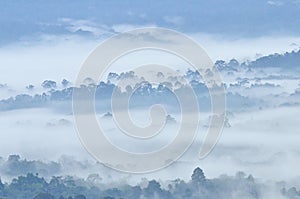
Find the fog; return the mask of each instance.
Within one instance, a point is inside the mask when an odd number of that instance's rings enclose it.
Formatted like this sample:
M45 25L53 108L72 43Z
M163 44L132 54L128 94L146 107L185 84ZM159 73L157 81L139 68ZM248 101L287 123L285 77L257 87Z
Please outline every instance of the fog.
M43 71L43 76L39 77L39 74L34 72L35 67L29 67L27 73L36 73L34 77L23 75L24 71L16 74L18 75L16 83L22 85L24 90L20 89L13 91L9 82L0 89L8 98L18 94L40 95L36 98L30 98L22 95L17 98L11 98L7 100L1 100L0 123L1 127L0 142L1 157L3 163L12 154L17 154L26 159L45 162L45 164L38 163L36 167L31 167L15 173L5 167L0 172L4 179L9 180L16 175L39 172L48 177L55 175L75 175L85 178L92 173L101 173L104 181L110 182L125 179L130 183L134 183L145 177L165 180L176 178L188 179L193 168L200 166L205 172L208 178L215 178L223 174L234 175L238 171L243 171L265 181L269 180L276 181L286 180L292 184L300 177L297 173L297 166L300 162L300 151L298 147L299 134L297 130L299 126L299 80L297 71L292 76L289 72L285 72L280 68L253 68L233 63L225 63L226 67L220 70L227 93L227 111L225 128L214 150L204 159L198 159L200 147L207 133L209 123L211 116L209 109L210 105L206 102L208 98L200 98L208 94L202 81L195 71L188 70L170 78L165 74L163 81L172 84L176 90L175 82L184 78L194 82L199 102L203 102L200 109L200 126L196 139L187 152L170 166L156 172L139 175L133 175L117 172L97 162L86 150L81 143L77 134L71 107L72 87L65 87L58 82L56 88L47 89L40 86L32 90L24 89L27 84L36 81L39 86L44 78L57 80L57 73L63 78L68 78L72 83L72 76L78 71L67 72L67 67L61 71L54 67L52 72ZM176 122L167 122L165 127L161 133L149 140L136 140L125 135L117 128L113 118L106 112L112 110L108 107L97 109L97 117L109 140L122 149L133 152L149 152L157 150L170 143L175 136L180 125L180 114L173 103L171 94L164 94L164 102L168 102L171 107L166 109L168 113ZM157 52L148 51L143 54L135 53L126 58L122 58L112 65L112 72L120 72L118 66L125 64L130 68L130 62L134 59L133 65L140 65L144 58L151 60L157 57L159 62L165 64L171 63L175 68L182 66L189 68L185 63L165 53L159 57ZM130 109L131 117L136 124L147 125L150 121L149 110L143 106L138 105ZM100 92L105 91L108 96L115 80L110 78L109 82L103 83ZM145 87L133 102L139 104L144 101L143 94L147 93L149 87ZM130 73L116 74L116 79L125 78L141 78ZM100 100L98 104L105 106L110 104ZM109 103L110 97L99 95L97 100L103 96ZM23 84L25 79L31 79L27 83ZM151 88L155 92L161 92L157 90ZM154 99L148 97L149 102ZM47 167L51 171L46 173ZM78 55L76 59L82 59ZM52 161L56 162L53 167ZM89 48L87 44L84 48Z
M220 1L208 1L183 3L170 0L158 3L135 1L103 1L89 0L84 2L52 1L41 3L30 0L26 2L0 1L0 87L0 198L28 199L35 198L105 198L156 199L194 198L270 199L300 199L300 146L299 118L300 104L300 42L298 13L300 6L299 0ZM82 76L78 75L90 54L102 43L115 34L145 27L164 27L183 32L201 46L214 63L214 67L201 73L180 57L164 51L147 49L131 52L114 60L101 78L97 79L96 75ZM179 143L166 155L159 153L152 159L146 158L136 161L118 153L108 144L97 140L93 118L88 118L91 110L107 140L117 148L127 152L139 154L161 151L179 137ZM157 34L151 31L142 31L132 39L145 42L165 42L189 54L194 54L187 43L183 46L176 36ZM152 123L163 123L162 128L146 139L135 139L144 135L144 129L128 125L134 132L136 137L125 134L118 118L124 119L123 127L130 123L121 113L128 110L134 126L145 127ZM224 119L222 131L214 148L205 158L199 159L202 146L210 146L205 141L211 128L217 128L216 124L210 125L214 118L219 122ZM189 139L196 122L200 122L193 141L183 155L173 160L171 156L179 152ZM164 108L165 115L155 115L149 110L157 104ZM212 90L216 90L223 98L223 88L225 98L218 104L214 102ZM137 171L141 164L147 172L138 174L119 171L112 168ZM101 154L103 159L95 159L96 153L90 154L91 149L101 149L106 155ZM155 171L150 167L161 161L166 166ZM177 135L183 122L187 127L182 138ZM215 114L211 112L216 107L223 107L223 101L227 108ZM91 143L87 146L83 134L90 136ZM215 81L214 71L220 74L220 81ZM77 116L88 119L80 125ZM104 55L115 52L108 48ZM121 41L119 45L128 45L127 41ZM99 64L103 57L99 56Z
M253 175L264 190L260 198L282 197L276 183L284 180L286 187L299 186L300 176L297 172L300 161L299 138L299 91L300 87L299 72L295 67L287 70L283 67L264 67L264 61L257 69L251 65L251 61L268 53L292 51L298 48L299 37L272 37L241 39L225 39L217 35L189 34L202 45L214 61L221 59L226 61L218 65L226 91L227 105L225 126L216 146L206 158L199 159L199 151L208 132L209 123L211 118L209 96L201 78L197 72L190 70L191 66L176 56L165 52L146 50L142 52L134 52L114 62L101 80L103 84L90 80L87 89L98 86L99 90L96 94L96 116L109 141L123 150L138 153L144 153L156 151L168 145L176 137L181 121L181 116L173 95L165 93L161 95L163 104L168 106L166 110L170 117L160 133L148 140L138 140L123 134L116 125L110 107L110 92L122 77L133 88L137 88L142 76L147 80L147 75L158 75L156 69L140 75L129 71L138 66L148 64L158 64L169 66L179 73L163 74L160 81L172 85L173 89L184 89L184 80L194 85L200 107L200 122L196 137L192 145L180 158L170 165L157 171L140 174L133 174L116 171L99 162L86 150L79 138L71 108L73 88L77 73L87 56L103 38L96 41L80 37L44 37L34 43L17 43L0 47L0 124L1 128L0 141L0 177L5 182L9 182L15 177L29 173L37 173L49 180L54 176L73 176L77 178L88 179L96 175L102 187L112 188L121 186L125 184L147 186L147 179L157 179L165 189L172 180L179 178L189 182L192 170L200 166L205 172L206 177L223 183L240 171ZM164 92L156 88L158 84L146 85L133 99L129 115L136 125L144 126L151 122L148 106L156 101L150 97L142 97L151 89L155 93ZM236 198L252 198L246 194L238 191L229 197ZM285 58L300 56L300 50L280 55ZM47 88L42 86L43 80L53 80L56 85ZM265 56L270 63L276 63L276 56ZM60 82L64 79L70 81L67 86ZM124 93L126 84L119 88ZM114 72L111 79L107 77L110 72ZM26 88L29 84L34 85L32 89ZM297 60L293 59L291 63L295 65ZM240 46L248 46L241 50ZM238 60L231 60L234 56Z
M52 79L56 81L61 81L64 77L74 83L77 74L82 64L92 50L98 46L106 37L94 40L83 37L66 35L62 36L48 35L42 35L37 38L36 41L20 42L13 43L0 47L0 84L6 84L10 89L11 93L16 93L17 91L24 90L27 85L32 84L38 88L41 82L47 79ZM288 36L275 36L252 38L228 38L216 35L210 35L199 33L194 33L188 35L197 41L207 52L214 61L221 59L228 60L235 58L241 61L252 60L258 57L276 52L281 53L293 50L298 49L300 44L300 38ZM137 57L141 60L141 54L122 61L117 66L119 71L125 71L132 67ZM178 66L183 62L171 59L166 59L171 67ZM158 61L164 57L164 54L157 57L158 53L150 56L145 54L143 60L154 57ZM6 93L0 92L1 96L7 97ZM241 48L242 45L246 48Z
M225 128L219 141L215 149L211 152L207 158L199 160L198 155L200 147L207 130L205 123L207 122L209 114L204 112L201 116L201 125L196 140L188 151L176 162L170 166L157 172L143 175L138 175L118 174L119 178L126 176L134 182L143 177L147 177L162 179L170 179L174 178L174 172L178 178L186 179L189 175L190 171L197 166L201 166L206 172L207 177L212 178L217 177L222 174L234 175L238 171L243 171L252 174L258 178L265 180L285 180L290 181L296 178L300 178L297 173L297 166L300 162L300 152L298 148L300 135L297 131L299 124L298 117L299 113L298 109L291 107L285 107L249 112L235 113L228 119L231 127ZM76 175L84 177L93 172L101 173L103 169L112 176L118 172L100 165L96 166L96 162L83 147L80 142L74 127L72 115L63 114L47 109L27 109L21 110L9 111L0 113L1 129L0 146L1 156L5 159L11 154L19 154L20 156L30 160L41 160L46 162L53 161L62 161L65 169L58 170L57 173L64 174L76 173ZM166 144L173 137L176 130L176 124L168 124L161 136L155 138L153 142L149 141L148 146L144 143L134 141L128 144L128 137L124 136L115 126L112 118L104 118L99 113L99 122L106 128L110 128L106 135L118 146L126 150L140 151L142 146L145 152L160 148ZM134 114L139 116L132 119L136 120L138 117L141 123L145 123L149 116L145 113L143 119L141 110ZM62 157L66 157L66 155L70 157L68 161L63 161ZM85 166L75 166L80 163ZM1 175L6 175L2 169ZM172 115L176 118L176 114Z

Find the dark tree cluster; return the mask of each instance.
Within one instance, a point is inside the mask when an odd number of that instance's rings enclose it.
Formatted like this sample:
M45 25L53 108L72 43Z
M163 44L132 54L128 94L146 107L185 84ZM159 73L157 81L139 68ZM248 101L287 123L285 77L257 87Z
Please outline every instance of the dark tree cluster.
M193 172L189 181L185 181L178 179L172 181L160 182L153 180L148 181L146 186L137 185L133 186L125 184L108 188L103 185L91 184L88 180L78 179L70 176L62 177L53 177L48 181L36 174L29 173L25 176L20 176L14 179L9 183L3 183L0 179L0 198L15 199L159 199L200 199L204 198L209 199L245 198L250 199L258 199L262 198L265 185L256 182L252 175L247 176L243 172L239 172L233 177L224 175L218 178L212 179L206 178L202 169L198 167ZM300 192L295 188L286 189L285 187L280 187L279 192L281 196L290 199L298 199L300 196Z

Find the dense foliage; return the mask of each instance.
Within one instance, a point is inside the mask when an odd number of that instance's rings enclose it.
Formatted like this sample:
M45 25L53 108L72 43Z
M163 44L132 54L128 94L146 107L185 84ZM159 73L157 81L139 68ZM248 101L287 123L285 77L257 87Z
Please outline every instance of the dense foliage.
M30 174L13 179L11 183L4 183L0 181L0 198L27 199L83 199L87 198L94 199L119 199L123 198L134 199L154 199L158 198L169 199L190 199L207 198L212 199L233 198L237 198L241 199L245 198L249 199L251 198L255 199L264 198L267 191L267 186L257 182L251 175L247 176L242 172L238 172L235 177L224 176L214 179L208 179L206 178L202 169L196 168L193 173L190 181L186 182L182 180L178 179L171 181L163 182L164 188L160 182L154 180L148 181L143 187L142 184L133 186L124 184L109 188L98 186L89 181L68 176L64 177L54 177L48 182L37 174ZM295 199L300 198L300 192L295 188L286 189L278 185L278 192L276 193L286 198Z

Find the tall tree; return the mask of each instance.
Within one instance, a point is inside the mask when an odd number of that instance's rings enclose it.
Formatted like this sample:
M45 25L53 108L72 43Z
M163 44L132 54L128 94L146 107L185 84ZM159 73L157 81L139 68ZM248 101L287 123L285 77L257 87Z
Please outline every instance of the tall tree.
M198 167L193 171L193 173L191 177L192 182L195 186L196 185L204 184L206 180L206 178L202 169Z
M0 177L0 191L3 191L4 187L4 183L3 185L2 181Z

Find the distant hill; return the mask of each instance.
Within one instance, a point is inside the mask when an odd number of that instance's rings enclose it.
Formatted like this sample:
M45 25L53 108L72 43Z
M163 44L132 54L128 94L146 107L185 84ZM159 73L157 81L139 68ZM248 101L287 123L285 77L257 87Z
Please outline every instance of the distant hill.
M272 67L276 67L284 69L300 69L300 49L297 51L287 52L283 54L278 54L278 53L266 56L259 58L254 61L249 63L248 66L251 68L259 68Z
M256 69L263 68L278 68L288 70L293 70L300 71L300 48L298 51L286 52L282 54L276 53L265 56L263 56L253 61L251 61L240 63L235 59L233 59L228 62L221 60L216 61L215 66L216 66L218 70L222 71L231 72L236 72L240 70L242 68Z

